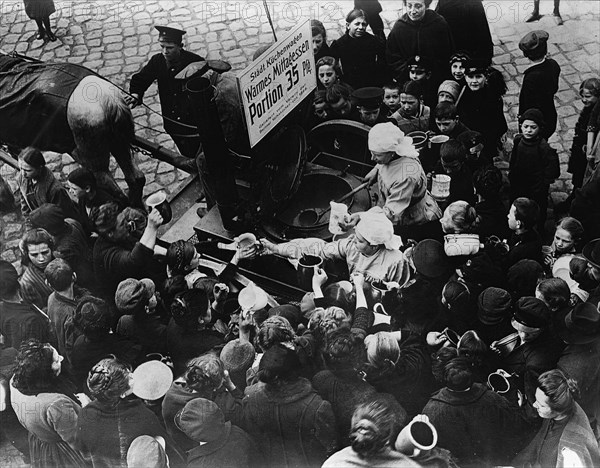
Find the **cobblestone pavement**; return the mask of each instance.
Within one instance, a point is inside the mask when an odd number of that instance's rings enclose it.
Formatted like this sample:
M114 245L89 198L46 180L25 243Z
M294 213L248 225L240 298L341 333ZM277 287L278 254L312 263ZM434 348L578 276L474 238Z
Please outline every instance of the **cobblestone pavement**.
M36 25L24 15L22 0L0 1L0 49L6 52L13 51L46 61L66 61L83 65L99 73L119 86L127 88L129 77L159 50L153 24L167 24L188 30L185 39L186 48L210 59L222 59L231 63L234 71L242 70L250 61L253 53L260 45L272 42L273 38L261 1L89 1L72 1L54 0L57 10L51 19L58 40L54 42L35 41ZM517 128L516 116L522 71L529 65L518 48L518 41L530 29L545 29L550 33L549 53L562 67L558 96L559 129L549 142L560 152L561 176L553 186L553 198L563 198L571 188L570 176L565 169L576 120L582 107L578 92L579 83L585 78L599 74L600 64L599 29L600 1L563 1L561 7L565 24L557 27L551 14L552 1L541 1L541 12L546 15L537 23L529 24L522 22L533 7L533 1L484 1L495 44L494 64L504 72L509 90L504 99L509 126L507 149ZM269 9L278 35L309 17L321 20L327 28L330 41L343 34L344 16L352 7L352 1L268 1ZM138 154L136 158L147 179L146 195L162 187L171 192L187 180L187 174L166 164ZM18 265L17 244L24 231L20 214L8 214L0 218L1 257ZM169 137L162 132L161 117L145 108L136 108L134 114L138 133L169 148L175 149ZM63 178L76 166L68 155L50 154L49 168ZM381 1L384 9L382 15L388 31L402 12L402 1ZM19 466L21 458L4 442L0 447L0 466ZM160 111L156 86L152 85L144 100L152 111ZM15 190L14 170L5 165L0 167L0 172ZM125 188L122 175L112 162L117 180Z

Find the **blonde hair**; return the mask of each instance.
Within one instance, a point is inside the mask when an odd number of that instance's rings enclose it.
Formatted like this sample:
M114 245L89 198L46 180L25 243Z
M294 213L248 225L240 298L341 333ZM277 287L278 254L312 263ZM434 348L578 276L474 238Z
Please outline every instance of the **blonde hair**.
M376 368L383 369L395 366L400 358L400 348L397 340L394 335L388 332L379 332L372 335L368 335L365 339L365 344L367 352L367 359L368 363Z

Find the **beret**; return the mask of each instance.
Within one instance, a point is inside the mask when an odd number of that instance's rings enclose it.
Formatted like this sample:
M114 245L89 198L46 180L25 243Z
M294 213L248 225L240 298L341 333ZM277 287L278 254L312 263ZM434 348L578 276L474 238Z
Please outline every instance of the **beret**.
M543 30L535 30L527 33L519 42L519 48L524 52L533 52L542 47L546 44L549 38L549 34Z

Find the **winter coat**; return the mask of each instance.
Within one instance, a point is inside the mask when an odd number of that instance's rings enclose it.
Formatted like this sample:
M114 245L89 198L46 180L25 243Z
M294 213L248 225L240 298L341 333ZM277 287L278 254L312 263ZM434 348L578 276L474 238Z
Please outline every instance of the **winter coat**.
M510 373L518 373L519 388L525 395L530 406L534 403L538 377L544 372L556 368L558 360L564 348L564 343L560 340L547 331L536 338L517 347L507 356L502 361L502 367Z
M511 154L509 169L510 195L511 201L521 196L535 200L543 198L547 198L550 184L560 176L560 166L557 152L542 138L537 138L533 140L528 140L519 135L515 135L513 150Z
M499 140L506 132L508 128L504 112L502 95L501 91L487 83L481 90L473 91L467 86L457 107L461 122L465 124L469 129L479 132L483 135L483 141L485 157L495 156L497 145ZM504 85L498 84L499 87Z
M172 317L167 327L166 337L167 339L167 349L173 361L174 367L174 376L180 376L184 371L188 361L209 351L215 347L224 344L224 339L223 335L211 329L195 330L189 330L177 324Z
M41 309L46 309L47 307L48 298L53 291L53 289L47 284L44 272L45 271L30 263L24 270L22 275L19 279L20 292L23 299L26 302L34 305Z
M531 230L520 234L513 233L512 237L509 240L509 245L510 249L504 260L504 268L507 270L521 259L530 259L536 261L542 265L542 239L536 230Z
M483 200L475 204L475 210L480 218L480 222L477 230L481 240L484 240L492 235L496 235L501 239L508 239L510 233L507 222L507 218L508 210L499 197L495 199Z
M22 342L31 338L35 338L42 342L48 342L50 334L50 324L48 320L42 313L35 309L29 304L24 302L19 303L0 301L0 332L4 337L4 344L18 350Z
M391 394L406 411L409 419L420 413L428 398L433 388L433 380L430 361L426 348L420 337L411 334L400 342L400 360L391 370L383 370L373 369L367 370L367 380L378 392ZM403 331L403 335L409 334Z
M209 442L202 445L197 445L192 449L188 451L187 463L187 468L219 468L226 467L247 468L255 467L258 468L262 466L262 461L255 442L251 438L248 434L237 426L226 423L227 427L227 432L226 437L221 440Z
M113 406L94 401L81 410L77 425L76 445L86 459L90 460L93 468L102 468L127 467L127 451L134 439L141 435L160 436L164 438L167 443L166 450L170 460L171 466L182 466L183 460L179 451L153 412L145 406L140 399L120 399L118 403Z
M515 445L528 429L528 425L518 412L517 408L511 406L507 400L488 389L484 385L475 383L467 392L454 392L445 387L433 395L423 410L437 430L439 446L448 450L458 459L459 466L483 466L483 464L502 464L510 460L519 448Z
M557 457L555 467L560 468L568 466L580 466L591 467L600 466L600 453L598 445L584 412L578 404L574 402L576 410L567 423L559 440ZM511 466L522 468L528 467L541 468L538 462L538 455L550 426L555 421L551 419L544 419L542 426L534 438L526 448L522 450L512 462ZM542 468L551 468L549 465Z
M277 385L267 385L262 382L246 388L246 396L243 403L244 419L244 428L255 440L266 461L265 466L275 468L310 467L320 467L327 457L337 449L336 421L330 403L322 399L313 389L309 381L301 378L288 382L281 382Z
M396 21L388 37L387 44L387 61L393 73L395 78L401 77L400 83L408 78L407 61L414 56L418 55L427 57L433 60L435 67L432 78L434 82L440 82L449 66L448 62L455 48L450 27L444 18L432 10L427 10L423 19L419 22L412 22L406 13Z
M487 61L490 64L494 53L491 32L483 5L481 0L439 0L435 11L446 20L450 28L456 50L468 52L469 57Z
M554 96L558 90L559 84L559 77L561 69L557 62L550 58L546 58L543 62L533 65L525 70L519 98L519 115L523 115L525 111L532 108L536 108L541 111L544 118L545 124L540 130L541 135L546 139L549 139L556 129L557 121L557 113L554 101Z
M110 304L114 304L114 296L120 282L128 278L141 279L147 277L151 279L159 286L166 277L166 269L153 259L153 250L137 242L132 248L112 241L100 236L94 244L93 255L93 265L98 287L98 294Z
M586 168L588 164L587 158L582 146L587 145L588 125L592 111L592 106L588 106L583 108L577 121L575 127L575 133L573 138L567 170L569 173L573 174L572 180L574 187L578 188L582 186Z
M325 461L322 468L358 467L371 468L415 468L421 466L405 455L392 449L388 445L385 449L378 453L366 458L361 457L354 451L352 447L346 447L333 455Z
M564 371L568 376L576 380L578 384L581 398L578 402L590 421L592 427L596 430L600 430L600 337L593 342L586 344L571 344L567 345L558 361L557 368Z
M79 215L78 211L68 195L67 191L46 166L41 166L38 178L34 181L23 177L19 172L17 179L18 185L21 192L21 210L24 216L28 216L35 209L46 203L50 203L60 207L67 218L79 219Z
M357 406L365 402L373 400L377 393L373 386L361 379L355 369L345 369L343 370L324 370L315 374L312 380L313 387L323 399L331 403L337 424L337 431L342 446L349 445L348 435L350 430L352 416Z
M352 88L357 89L364 87L382 87L390 78L389 69L386 61L385 44L378 38L365 31L362 37L354 38L347 33L338 39L332 42L330 49L330 55L340 60L343 73L343 78L345 83L349 84Z
M185 80L176 80L175 76L187 66L192 63L204 60L201 56L185 50L181 50L180 59L168 69L165 57L161 53L153 55L148 63L138 72L131 76L130 93L139 94L141 98L153 82L157 79L162 114L164 118L164 127L167 134L188 135L197 133L196 125L192 106L184 90ZM192 128L184 127L177 124L179 122L192 126Z
M27 395L22 393L11 384L10 393L12 405L22 426L29 432L29 443L32 466L36 468L60 466L77 467L84 467L88 465L75 447L75 437L77 433L77 424L81 409L80 405L65 395L58 393L43 392L35 395Z
M180 448L187 451L196 446L197 444L183 433L175 424L174 419L178 412L183 409L188 402L202 396L198 393L195 393L189 390L182 379L178 379L171 385L164 398L162 404L162 417L167 431ZM218 392L213 400L219 407L223 413L226 421L232 421L233 424L242 424L242 404L243 392L237 388L231 393L224 390Z

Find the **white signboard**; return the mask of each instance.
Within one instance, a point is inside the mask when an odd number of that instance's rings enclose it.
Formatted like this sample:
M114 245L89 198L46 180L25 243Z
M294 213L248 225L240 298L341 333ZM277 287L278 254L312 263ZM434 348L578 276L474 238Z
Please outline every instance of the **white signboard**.
M311 93L316 86L316 74L312 43L310 20L295 28L285 37L273 45L239 75L237 79L246 121L251 146L254 146L307 96Z

